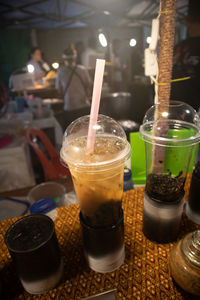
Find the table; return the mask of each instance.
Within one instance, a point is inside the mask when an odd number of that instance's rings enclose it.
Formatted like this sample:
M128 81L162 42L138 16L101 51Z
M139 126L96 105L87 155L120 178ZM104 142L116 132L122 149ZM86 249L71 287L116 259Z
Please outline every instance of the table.
M144 188L139 188L134 190L124 193L123 202L125 226L125 234L126 256L125 262L117 271L106 274L96 273L88 268L85 261L82 248L81 232L78 215L79 215L79 205L74 205L63 207L58 209L58 217L55 223L56 231L61 250L64 260L64 274L63 279L58 287L52 290L45 295L30 295L24 291L17 279L16 274L12 266L10 257L3 239L5 233L8 228L17 218L0 222L0 277L4 284L8 299L39 299L76 300L105 291L116 288L119 300L148 299L193 299L192 296L185 293L178 287L174 284L170 275L168 261L171 248L173 244L164 245L153 243L146 239L142 233L143 199ZM182 223L180 236L199 227L188 220L184 215Z
M56 88L51 86L46 86L44 87L31 89L27 89L27 94L31 95L32 93L35 97L46 98L58 98L59 96L59 94Z
M55 86L46 85L46 86L35 87L26 89L24 90L18 91L14 90L15 89L10 90L12 94L13 93L22 94L24 93L24 91L29 95L33 95L32 94L36 97L45 98L58 98L59 96L59 94Z
M0 197L25 197L27 196L29 192L34 186L30 186L30 187L23 188L15 190L3 192L0 193ZM73 185L71 177L66 177L68 178L65 178L54 180L56 182L64 185L66 189L67 192L71 192L73 189Z

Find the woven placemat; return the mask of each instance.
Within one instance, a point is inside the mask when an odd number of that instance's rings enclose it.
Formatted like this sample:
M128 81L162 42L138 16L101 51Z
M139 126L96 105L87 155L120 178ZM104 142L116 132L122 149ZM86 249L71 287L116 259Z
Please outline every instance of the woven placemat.
M58 217L55 223L58 240L64 260L64 276L59 286L44 295L31 295L25 292L18 280L12 264L8 251L4 242L4 235L9 226L17 219L7 220L0 222L0 279L3 283L6 294L5 299L53 299L64 300L62 299L76 300L115 288L117 289L118 296L119 300L132 299L193 299L178 288L174 283L170 275L168 262L170 250L173 244L162 245L153 243L146 239L142 232L143 204L143 197L144 189L140 188L125 193L123 203L125 222L125 234L126 256L125 263L117 271L105 274L96 273L88 268L84 258L82 247L81 232L78 215L79 215L79 205L74 205L58 209ZM180 237L186 233L200 227L187 220L184 215L182 222Z

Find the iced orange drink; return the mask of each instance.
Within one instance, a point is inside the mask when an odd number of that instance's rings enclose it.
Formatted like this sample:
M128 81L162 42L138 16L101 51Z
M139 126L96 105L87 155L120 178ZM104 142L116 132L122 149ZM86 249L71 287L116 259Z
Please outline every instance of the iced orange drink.
M71 125L73 129L76 133L73 139L70 134L66 134L61 151L61 155L62 159L69 167L72 177L75 189L80 205L81 211L86 222L89 225L100 227L114 224L118 220L120 212L123 189L123 179L125 159L126 159L130 152L130 147L123 130L117 122L110 118L104 116L100 116L98 121L94 150L91 154L86 151L87 135L85 135L87 132L87 124L90 118L86 116L77 120L77 123ZM79 127L80 131L83 135L77 136L77 132L76 127ZM106 128L108 132L102 132L107 122ZM81 129L79 126L81 122L82 124Z
M100 272L109 272L119 267L124 262L124 254L123 211L121 206L121 202L123 193L123 181L125 161L130 154L130 146L127 141L125 133L121 126L117 122L110 118L99 114L97 125L95 125L95 140L93 152L87 152L87 137L89 120L89 116L82 117L73 122L66 130L61 151L61 157L63 162L69 166L81 211L80 218L83 234L83 240L86 257L89 265L93 270Z

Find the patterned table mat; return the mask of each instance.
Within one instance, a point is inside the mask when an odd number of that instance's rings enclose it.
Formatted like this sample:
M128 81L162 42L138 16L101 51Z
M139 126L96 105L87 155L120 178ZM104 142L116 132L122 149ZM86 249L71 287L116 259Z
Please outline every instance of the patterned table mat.
M118 299L122 300L129 299L192 299L192 297L186 294L178 287L174 283L170 275L168 261L172 244L164 245L153 243L146 239L142 232L143 202L143 198L144 188L140 188L124 193L123 203L125 222L125 235L126 255L125 262L117 271L106 274L97 273L89 269L85 262L82 248L81 231L79 221L79 205L73 205L58 209L58 217L55 223L57 235L64 261L64 276L59 286L44 295L31 295L24 291L19 282L11 262L10 256L4 242L4 234L8 228L17 218L0 222L0 279L3 283L6 294L3 300L10 299L21 299L25 300L34 299L53 299L62 300L67 299L72 300L76 300L115 288L117 289ZM184 215L182 223L180 236L199 227L186 219Z

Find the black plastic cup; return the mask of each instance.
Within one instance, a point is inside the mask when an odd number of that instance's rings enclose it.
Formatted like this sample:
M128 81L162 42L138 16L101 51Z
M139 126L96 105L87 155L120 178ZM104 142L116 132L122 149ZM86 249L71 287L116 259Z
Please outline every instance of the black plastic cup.
M86 259L90 268L97 272L104 273L110 272L115 270L119 268L123 264L125 256L124 243L124 220L123 211L121 208L121 213L120 217L116 223L112 226L100 227L95 228L95 227L90 226L85 222L81 212L79 216L81 225L82 226L83 242L85 254Z
M146 192L144 194L143 224L143 233L148 239L158 243L169 243L175 241L177 238L179 233L182 214L184 202L184 191L180 198L176 199L178 200L169 202L161 201L152 198L148 196Z
M25 290L31 294L42 294L55 287L61 279L63 270L63 266L53 221L48 216L36 214L24 217L12 224L6 233L5 238L5 242L7 246L16 267L18 275Z
M199 224L200 226L200 196L199 198L200 192L200 179L196 174L194 170L193 173L191 182L189 195L187 204L186 205L186 213L187 217L195 223Z

